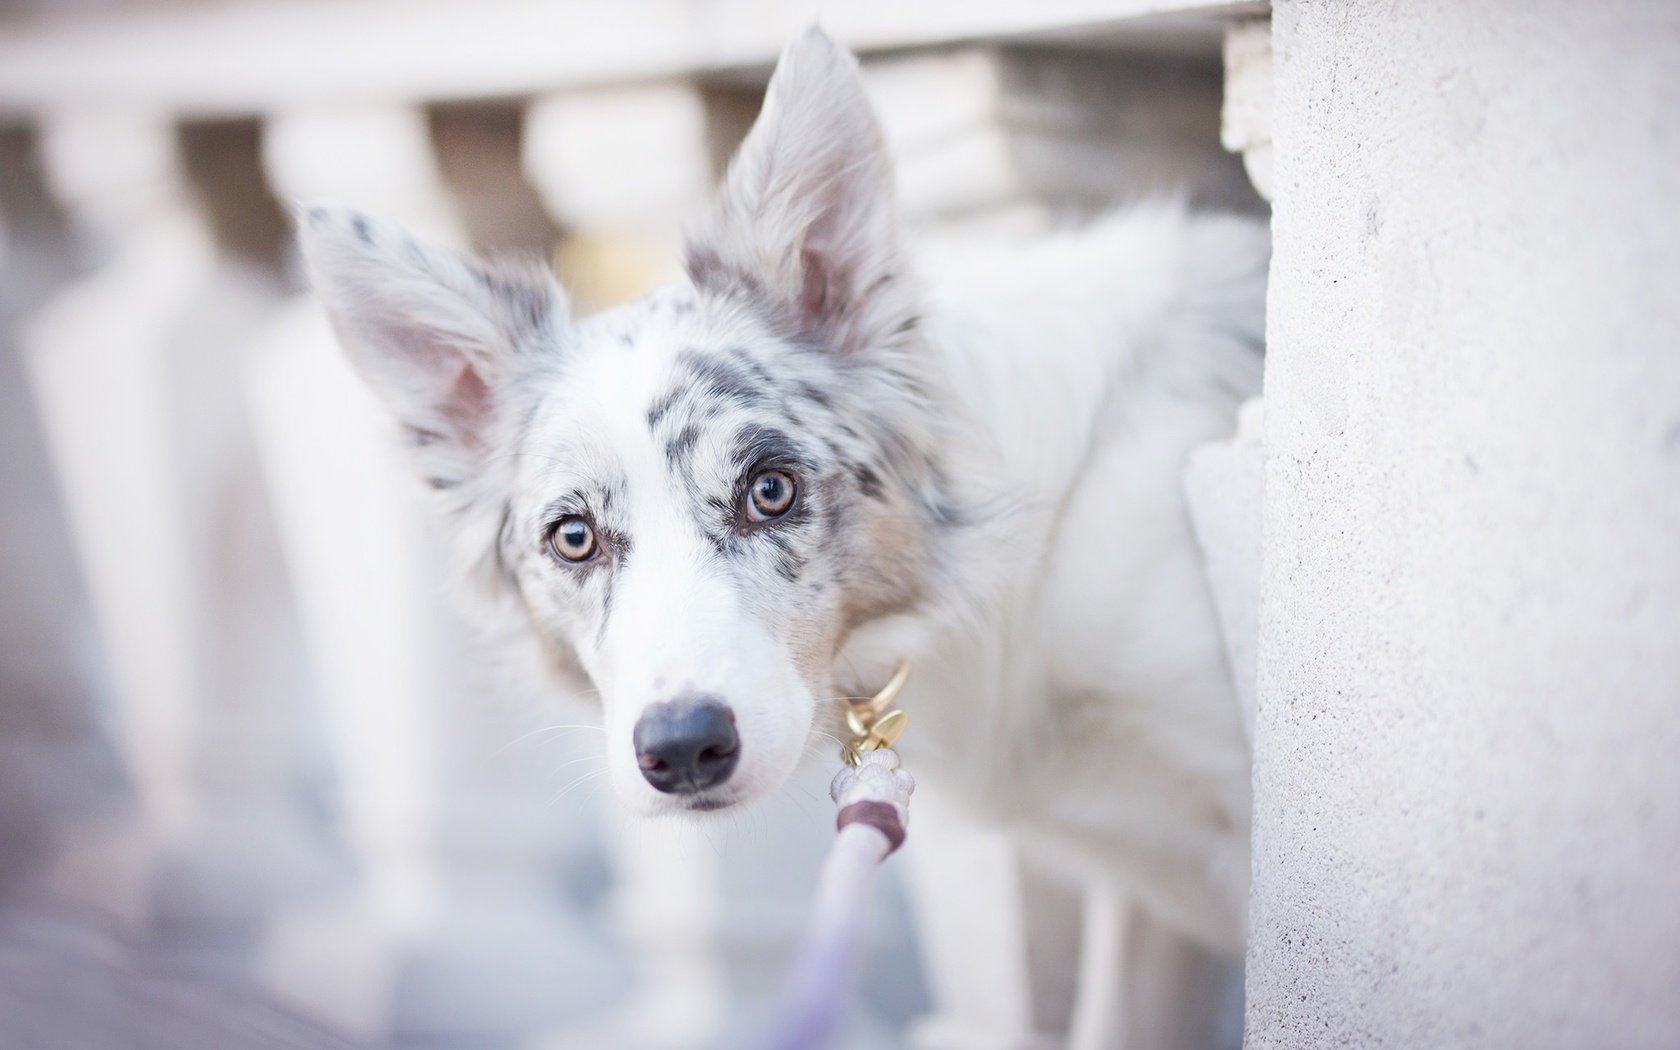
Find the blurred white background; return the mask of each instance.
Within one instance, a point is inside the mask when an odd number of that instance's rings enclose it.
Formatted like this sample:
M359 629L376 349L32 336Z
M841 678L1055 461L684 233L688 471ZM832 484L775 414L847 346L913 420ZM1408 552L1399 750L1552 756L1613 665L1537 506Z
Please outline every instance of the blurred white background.
M587 703L527 684L453 619L421 503L382 418L348 374L297 277L282 200L315 197L351 203L465 246L547 254L584 308L616 303L673 274L680 233L753 116L775 51L817 8L757 0L487 2L15 0L0 6L0 1039L5 1048L660 1047L735 1045L759 1023L798 928L832 822L822 767L774 804L689 834L626 824L592 775L599 761ZM1151 191L1176 190L1218 207L1261 209L1240 160L1219 147L1224 27L1252 4L1054 2L851 4L820 13L835 36L858 49L899 163L905 217L923 236L1015 236ZM938 1004L895 861L849 1046L892 1047ZM1044 1017L1070 996L1070 972L1032 971Z

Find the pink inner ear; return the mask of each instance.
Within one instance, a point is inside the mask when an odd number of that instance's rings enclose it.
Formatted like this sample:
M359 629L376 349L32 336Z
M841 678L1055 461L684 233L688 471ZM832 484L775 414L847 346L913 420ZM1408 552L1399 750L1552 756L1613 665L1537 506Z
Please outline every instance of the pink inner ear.
M801 251L802 283L800 302L801 317L807 326L814 329L823 327L822 323L829 313L830 301L829 275L821 252L808 240Z
M465 445L476 447L481 444L482 430L490 417L491 401L489 388L469 363L463 363L446 390L441 409L444 416L454 428L458 439Z

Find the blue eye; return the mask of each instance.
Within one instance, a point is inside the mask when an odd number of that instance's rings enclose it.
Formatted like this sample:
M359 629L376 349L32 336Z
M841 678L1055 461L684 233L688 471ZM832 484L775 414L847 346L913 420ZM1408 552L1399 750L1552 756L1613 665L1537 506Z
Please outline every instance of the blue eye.
M756 475L749 486L748 515L751 520L761 521L781 516L790 510L795 500L797 491L795 481L788 473L778 470L767 470Z
M599 551L594 529L586 519L579 515L569 515L559 520L551 531L549 541L552 548L559 557L572 562L585 562L594 557Z

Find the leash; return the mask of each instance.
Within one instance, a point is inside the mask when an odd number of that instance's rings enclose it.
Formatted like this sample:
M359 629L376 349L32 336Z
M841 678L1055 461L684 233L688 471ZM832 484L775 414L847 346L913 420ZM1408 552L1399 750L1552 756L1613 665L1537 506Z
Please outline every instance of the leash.
M822 868L806 933L794 961L775 1028L762 1050L821 1050L831 1044L854 986L879 864L904 843L908 818L908 803L915 786L914 778L902 767L892 746L908 722L906 713L894 706L909 676L909 663L901 663L883 688L871 698L849 701L846 720L851 736L841 747L842 767L831 783L830 794L837 807L837 835Z

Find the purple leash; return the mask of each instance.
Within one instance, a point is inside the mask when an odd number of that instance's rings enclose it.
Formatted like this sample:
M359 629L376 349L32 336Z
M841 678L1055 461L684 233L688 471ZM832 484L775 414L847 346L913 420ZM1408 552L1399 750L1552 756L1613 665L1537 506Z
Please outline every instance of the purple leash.
M891 708L908 675L908 664L901 664L881 692L866 701L853 701L846 720L853 735L841 751L846 764L831 783L830 794L837 807L837 835L821 870L809 924L793 965L777 1021L761 1050L822 1050L831 1044L854 991L879 865L905 841L909 798L915 787L914 778L904 770L891 746L903 729L907 716Z

